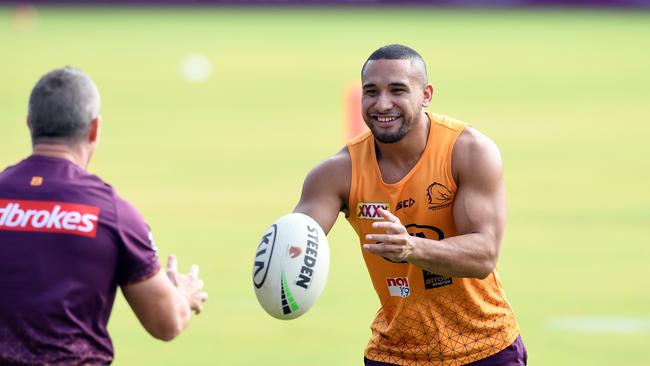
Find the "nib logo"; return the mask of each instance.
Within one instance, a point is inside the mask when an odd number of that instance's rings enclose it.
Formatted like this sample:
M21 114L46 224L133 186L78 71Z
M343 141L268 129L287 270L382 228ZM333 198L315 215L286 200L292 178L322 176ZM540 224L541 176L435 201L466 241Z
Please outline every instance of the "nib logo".
M397 277L395 278L387 278L386 281L388 288L390 296L400 297L405 298L409 296L411 291L409 284L408 277Z

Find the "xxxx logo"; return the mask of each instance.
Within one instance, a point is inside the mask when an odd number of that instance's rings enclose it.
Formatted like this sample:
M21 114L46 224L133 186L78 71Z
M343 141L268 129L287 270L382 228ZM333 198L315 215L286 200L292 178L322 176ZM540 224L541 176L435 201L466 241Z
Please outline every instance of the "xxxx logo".
M390 211L390 205L387 203L379 203L359 202L357 206L357 218L361 219L378 220L382 220L383 218L379 213L378 209L381 208L385 210Z

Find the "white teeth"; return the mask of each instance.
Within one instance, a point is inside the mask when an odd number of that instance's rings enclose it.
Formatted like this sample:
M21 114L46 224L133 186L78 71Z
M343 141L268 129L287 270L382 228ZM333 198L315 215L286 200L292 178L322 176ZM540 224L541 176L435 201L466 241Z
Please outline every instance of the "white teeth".
M397 119L397 117L377 117L377 120L380 122L391 122Z

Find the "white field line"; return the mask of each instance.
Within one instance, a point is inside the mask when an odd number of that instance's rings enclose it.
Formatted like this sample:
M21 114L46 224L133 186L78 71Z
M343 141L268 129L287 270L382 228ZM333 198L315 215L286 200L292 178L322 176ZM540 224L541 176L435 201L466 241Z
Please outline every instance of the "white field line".
M650 317L603 316L559 316L551 318L547 321L547 326L552 329L560 331L571 332L600 333L643 333L650 332Z

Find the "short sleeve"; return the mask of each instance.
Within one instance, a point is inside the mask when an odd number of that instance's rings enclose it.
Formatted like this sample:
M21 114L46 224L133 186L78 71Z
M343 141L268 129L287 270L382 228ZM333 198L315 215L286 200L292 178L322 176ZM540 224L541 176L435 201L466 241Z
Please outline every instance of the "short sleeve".
M136 283L147 279L157 273L160 269L157 256L157 250L150 229L139 212L128 202L116 196L117 229L119 234L120 244L117 265L115 276L119 285L124 285Z

